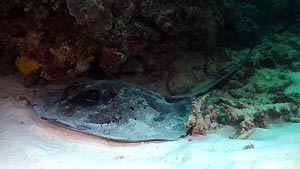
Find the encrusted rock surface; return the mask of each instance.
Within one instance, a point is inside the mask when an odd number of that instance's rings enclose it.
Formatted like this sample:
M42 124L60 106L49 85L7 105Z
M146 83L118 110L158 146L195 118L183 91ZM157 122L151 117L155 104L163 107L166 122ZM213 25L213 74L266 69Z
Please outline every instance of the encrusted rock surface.
M36 2L31 0L19 1L6 1L1 2L1 21L0 31L1 43L6 47L0 51L14 50L11 60L19 56L19 52L26 53L27 57L36 59L41 65L40 76L48 80L66 79L86 72L94 60L105 73L116 74L123 72L143 73L161 70L165 70L174 57L175 52L187 50L212 51L215 47L217 39L225 22L224 18L228 8L234 8L220 0L206 1L152 1L146 0L106 1L98 0L94 1L62 0L45 0ZM123 69L133 64L127 60L135 60L135 63L140 62L143 68L137 70Z
M199 89L227 68L227 61L238 59L229 56L233 53L244 55L240 48L249 47L257 35L263 31L276 33L266 38L262 43L257 45L256 66L261 67L274 68L280 66L285 69L288 64L292 70L299 70L299 46L297 38L297 20L299 3L291 0L279 1L262 0L258 2L228 0L230 1L214 0L210 1L178 0L173 1L129 0L88 0L84 1L76 0L49 0L35 1L31 0L19 1L11 1L5 0L1 2L0 13L0 50L3 56L0 60L1 67L0 74L9 74L16 71L14 63L17 58L23 56L37 61L40 65L39 69L28 75L39 76L49 81L60 80L67 80L78 75L88 75L92 72L93 76L101 77L105 75L131 79L135 82L148 86L154 86L164 81L163 90L170 94L180 94ZM133 80L136 75L144 79ZM288 26L290 31L282 31ZM198 54L189 54L190 50ZM289 11L288 15L294 17L288 17L285 11ZM226 51L233 51L225 55Z
M47 1L37 1L26 0L24 1L7 1L1 2L1 11L0 30L1 43L7 47L11 46L14 50L11 55L16 58L23 56L35 59L41 66L39 72L40 76L48 80L64 80L87 71L93 59L95 50L95 46L90 38L83 36L74 19L69 14L64 1L57 0Z

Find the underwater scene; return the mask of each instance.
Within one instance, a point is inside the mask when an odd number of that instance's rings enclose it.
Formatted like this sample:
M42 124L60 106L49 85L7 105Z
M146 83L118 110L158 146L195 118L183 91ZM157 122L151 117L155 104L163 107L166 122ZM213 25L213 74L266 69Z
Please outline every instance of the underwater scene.
M1 0L0 5L0 169L54 169L110 169L121 168L194 169L300 169L300 0L115 0L27 0L19 1Z

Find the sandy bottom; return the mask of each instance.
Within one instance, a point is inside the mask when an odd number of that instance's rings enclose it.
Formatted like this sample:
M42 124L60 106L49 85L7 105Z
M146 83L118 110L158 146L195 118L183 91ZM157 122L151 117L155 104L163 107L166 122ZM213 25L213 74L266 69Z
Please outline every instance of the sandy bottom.
M227 126L204 137L191 141L184 139L178 141L157 143L131 144L117 143L101 139L65 129L46 123L38 118L33 111L26 100L30 100L32 90L26 90L22 87L17 85L10 85L9 79L0 79L0 91L5 91L7 95L3 92L0 102L0 169L52 169L56 168L63 169L93 169L120 168L124 169L128 168L159 169L187 168L236 169L300 169L300 124L286 123L281 123L275 124L267 129L256 129L249 139L245 140L229 139L228 137L233 134L234 128ZM18 92L23 95L20 99L28 98L22 101L16 96ZM253 149L244 149L244 147L251 144ZM8 86L4 87L4 81Z

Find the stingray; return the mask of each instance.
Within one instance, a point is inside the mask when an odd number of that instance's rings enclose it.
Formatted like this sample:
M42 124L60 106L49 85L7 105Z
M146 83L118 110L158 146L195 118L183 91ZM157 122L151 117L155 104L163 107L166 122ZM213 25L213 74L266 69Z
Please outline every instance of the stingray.
M129 142L135 142L173 140L178 140L180 136L187 135L183 125L191 111L191 98L197 98L224 84L234 73L238 71L249 56L253 47L251 47L247 55L241 64L237 66L227 73L211 83L210 85L199 91L185 95L171 96L165 96L159 93L131 83L119 80L95 80L78 83L69 86L65 88L56 88L46 87L38 92L35 98L34 105L35 112L43 119L53 124L57 125L88 134L116 141Z

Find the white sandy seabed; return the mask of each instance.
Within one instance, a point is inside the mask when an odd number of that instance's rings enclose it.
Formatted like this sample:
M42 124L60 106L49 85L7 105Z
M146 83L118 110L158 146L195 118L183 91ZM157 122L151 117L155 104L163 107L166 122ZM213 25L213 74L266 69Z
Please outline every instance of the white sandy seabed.
M129 145L116 143L104 140L51 125L42 121L36 116L31 107L27 105L25 101L17 100L11 97L0 100L0 169L108 169L118 168L125 169L129 168L156 169L182 169L187 168L191 169L195 168L200 169L300 169L300 124L292 123L281 123L275 124L267 129L256 129L248 140L229 139L229 136L233 134L234 128L227 126L204 137L191 141L184 139L177 141L156 143L134 144ZM254 144L254 149L244 149L245 145ZM8 84L0 80L1 87ZM9 85L14 89L18 88L18 85Z

